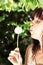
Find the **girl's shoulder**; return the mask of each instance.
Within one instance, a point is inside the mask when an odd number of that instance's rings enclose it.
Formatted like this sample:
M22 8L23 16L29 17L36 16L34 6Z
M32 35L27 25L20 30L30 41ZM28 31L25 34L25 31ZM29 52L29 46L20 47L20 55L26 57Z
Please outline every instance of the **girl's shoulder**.
M25 57L25 65L30 65L28 63L30 62L32 55L32 50L33 44L31 44L27 47Z
M32 55L32 50L33 44L31 44L27 47L25 56L27 57L31 57Z
M28 45L28 46L26 50L28 52L32 51L33 44L32 44Z

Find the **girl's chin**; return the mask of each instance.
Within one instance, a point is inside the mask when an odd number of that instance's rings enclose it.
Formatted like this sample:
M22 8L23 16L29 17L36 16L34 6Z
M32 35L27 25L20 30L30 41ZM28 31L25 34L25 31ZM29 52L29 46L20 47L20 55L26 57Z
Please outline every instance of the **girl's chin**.
M30 37L37 40L39 40L37 37L33 36Z

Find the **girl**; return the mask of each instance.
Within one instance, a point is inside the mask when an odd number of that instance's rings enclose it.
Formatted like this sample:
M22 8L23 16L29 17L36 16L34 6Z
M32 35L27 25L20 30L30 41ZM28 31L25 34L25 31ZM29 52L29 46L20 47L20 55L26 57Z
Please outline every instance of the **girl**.
M43 65L43 9L41 8L36 8L33 14L34 19L32 20L30 30L31 36L33 39L33 45L32 43L29 47L28 45L25 56L25 64L23 65ZM22 65L22 58L19 51L19 48L18 48L14 49L14 50L10 52L8 59L13 65Z

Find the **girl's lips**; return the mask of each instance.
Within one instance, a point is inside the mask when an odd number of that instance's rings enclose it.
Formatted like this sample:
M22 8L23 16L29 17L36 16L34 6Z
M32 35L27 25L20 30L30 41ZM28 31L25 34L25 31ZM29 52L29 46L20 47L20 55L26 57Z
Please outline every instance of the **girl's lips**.
M33 34L33 30L30 30L30 33Z
M29 31L32 32L32 30Z

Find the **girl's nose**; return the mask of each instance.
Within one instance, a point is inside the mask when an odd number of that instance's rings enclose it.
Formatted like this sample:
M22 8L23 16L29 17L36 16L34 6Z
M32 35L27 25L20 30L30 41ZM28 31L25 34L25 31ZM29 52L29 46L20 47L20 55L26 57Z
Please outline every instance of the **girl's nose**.
M31 26L35 25L35 20L32 20L31 25L30 23Z
M30 25L33 26L34 24L32 21Z

